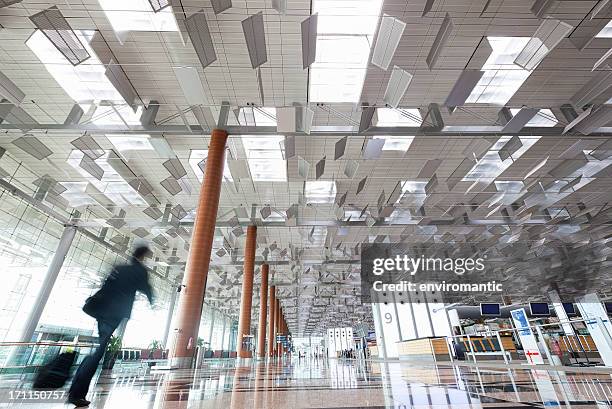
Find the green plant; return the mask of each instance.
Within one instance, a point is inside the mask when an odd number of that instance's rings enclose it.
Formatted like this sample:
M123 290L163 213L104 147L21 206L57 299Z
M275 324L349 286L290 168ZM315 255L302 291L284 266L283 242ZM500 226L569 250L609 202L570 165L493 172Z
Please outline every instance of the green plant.
M204 339L200 337L198 337L197 341L197 345L198 347L202 347L204 344Z
M153 350L162 349L161 341L157 340L153 340L149 345L148 349Z
M112 335L110 339L106 349L107 353L111 354L115 354L119 352L121 350L122 346L122 341L121 337L116 336Z

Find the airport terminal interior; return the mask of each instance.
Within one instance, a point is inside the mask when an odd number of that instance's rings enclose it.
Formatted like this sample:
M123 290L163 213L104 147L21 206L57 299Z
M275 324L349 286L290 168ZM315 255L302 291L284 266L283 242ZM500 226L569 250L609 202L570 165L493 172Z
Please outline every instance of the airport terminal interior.
M55 408L82 406L111 409L214 408L417 408L450 409L574 407L612 409L612 14L610 0L0 0L0 407ZM97 291L121 278L135 284L136 271L149 279L152 297L139 285L130 314L120 317L107 335L104 318L89 307L104 295L114 305L124 291ZM96 356L87 395L75 396L73 379ZM132 252L144 246L150 249L142 261Z

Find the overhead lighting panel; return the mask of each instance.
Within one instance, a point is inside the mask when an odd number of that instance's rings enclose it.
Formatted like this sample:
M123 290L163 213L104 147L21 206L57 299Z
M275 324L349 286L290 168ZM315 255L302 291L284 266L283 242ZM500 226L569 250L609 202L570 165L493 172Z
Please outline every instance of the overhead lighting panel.
M97 159L104 155L104 151L96 141L90 135L84 135L72 141L71 144L93 160Z
M543 21L527 44L515 59L513 63L529 71L535 69L539 64L561 41L574 27L562 21L556 19L548 18Z
M463 106L476 86L479 82L484 74L484 71L480 70L464 70L455 83L444 104L447 107L456 108L454 107Z
M536 17L540 18L544 18L548 17L548 13L553 6L557 5L557 0L536 0L532 6L531 11Z
M315 62L316 56L317 32L318 14L314 14L301 22L302 55L303 69L310 67Z
M136 103L139 98L137 92L127 76L121 65L112 60L111 60L106 69L105 74L111 83L123 98L128 105L132 107L132 108L135 113L138 108Z
M180 67L173 67L174 72L188 105L193 106L200 105L208 103L201 80L198 73L197 69L193 67L182 66Z
M90 55L57 7L56 5L33 15L29 18L34 24L49 40L72 65L76 66L90 58Z
M231 0L211 0L212 7L215 14L219 14L226 10L227 10L232 7L232 3Z
M601 95L608 92L612 86L612 70L608 65L606 68L595 73L587 83L570 98L570 102L575 108L580 109L592 102Z
M11 5L20 3L23 0L0 0L0 8L7 7Z
M394 17L388 15L384 15L381 19L376 42L374 48L371 61L373 65L377 66L382 69L387 70L401 39L406 23Z
M180 185L177 181L176 179L171 176L169 176L161 182L160 183L165 190L173 196L174 196L182 191L182 189Z
M81 160L79 164L80 167L96 179L101 181L104 174L104 170L92 159L86 155L84 155Z
M53 152L37 138L33 136L22 136L12 141L13 144L25 152L37 159L40 160L44 159L50 156Z
M519 132L523 127L537 115L540 110L537 108L531 108L523 107L509 120L502 130L504 134L508 133L510 134Z
M401 100L412 80L413 75L397 66L394 66L384 95L383 100L387 105L396 108L400 105Z
M169 6L169 4L168 0L149 0L150 5L154 12L158 12Z
M297 127L296 120L296 107L276 107L276 112L277 132L282 133L292 133L296 132Z
M18 105L22 102L25 97L25 93L14 84L7 76L0 72L0 95L13 104Z
M446 44L450 35L454 28L454 25L450 16L447 12L445 17L440 27L433 44L430 50L426 59L427 64L430 70L434 68L436 64L440 54L442 50Z
M215 50L204 10L202 8L200 11L192 15L185 20L185 26L194 48L203 68L205 68L212 63L217 60L217 56Z
M262 11L249 17L242 21L242 26L248 50L252 68L256 68L267 62L267 54L265 36L264 23Z
M163 163L163 165L174 178L174 179L178 180L187 175L187 172L178 158L171 158Z
M592 109L590 113L583 119L579 121L577 120L583 116L581 115L575 120L578 121L572 128L585 135L589 135L590 133L594 132L599 128L604 126L611 122L612 122L612 106L608 105L603 105Z

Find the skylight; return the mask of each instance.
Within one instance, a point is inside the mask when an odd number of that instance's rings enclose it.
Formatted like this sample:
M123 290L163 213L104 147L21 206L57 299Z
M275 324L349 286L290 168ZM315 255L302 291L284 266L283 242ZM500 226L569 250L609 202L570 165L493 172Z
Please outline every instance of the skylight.
M87 62L74 66L65 58L40 30L36 30L25 43L42 63L55 80L74 101L78 102L99 101L104 100L126 105L126 102L105 75L105 68L89 45L89 41L93 38L94 31L83 31L75 30L76 35L87 50L91 57Z
M188 161L190 166L194 172L199 181L202 182L204 174L202 170L199 165L203 160L207 158L208 150L191 150L189 159ZM232 182L233 180L231 173L228 166L228 156L226 153L224 167L223 178L227 181Z
M517 150L512 156L502 161L499 155L500 150L511 138L511 136L502 136L474 166L461 181L469 181L491 183L509 167L513 162L519 158L532 146L541 138L538 136L527 136L519 137L522 143L522 147Z
M421 206L424 202L427 196L425 189L428 182L426 181L402 181L402 192L399 198L397 199L396 204L401 202L406 205Z
M153 10L150 3L146 0L98 0L99 3L115 32L140 31L147 31L170 32L178 31L177 23L172 12L171 7L167 7L156 13Z
M375 136L374 139L381 139L385 140L382 150L385 151L401 151L406 152L409 148L414 138L413 136Z
M422 122L422 117L420 111L417 109L403 109L381 108L376 109L376 115L377 119L376 126L381 127L392 127L396 126L415 127L421 126Z
M256 136L252 137L246 136L241 138L246 153L250 171L253 181L278 181L283 182L287 180L286 169L286 163L283 157L282 149L284 136Z
M110 134L106 134L107 139L112 143L119 152L138 151L150 151L154 150L154 148L149 141L150 135L146 134L138 135Z
M238 114L238 124L245 126L277 126L276 115L276 107L249 107L241 107Z
M526 126L537 127L553 127L557 125L558 121L556 117L550 109L540 109L538 113L528 122L527 122ZM512 108L514 109L510 109L512 115L516 115L521 109L516 109Z
M80 150L72 150L67 161L75 170L97 189L116 204L120 206L138 205L143 206L147 205L146 201L118 174L108 162L109 153L107 152L101 157L94 162L104 170L104 174L101 180L98 180L82 168L79 165L84 155Z
M312 102L344 102L355 103L359 101L360 96L367 69L369 56L374 34L380 15L382 0L313 0L313 14L318 12L317 41L316 61L311 65L310 76L310 94Z
M135 113L129 105L115 105L111 106L107 105L100 105L96 106L95 110L90 120L94 125L116 125L120 126L141 125L140 118L143 111L143 106L138 106ZM80 104L81 108L86 112L90 109L91 104Z
M514 64L514 60L523 49L529 41L530 37L487 37L492 49L491 54L481 69L484 74L467 99L466 103L486 103L498 105L503 105L507 103L531 74L531 71L526 70Z
M307 202L310 203L316 204L333 203L335 199L336 195L336 183L333 181L306 181L305 186L305 197Z

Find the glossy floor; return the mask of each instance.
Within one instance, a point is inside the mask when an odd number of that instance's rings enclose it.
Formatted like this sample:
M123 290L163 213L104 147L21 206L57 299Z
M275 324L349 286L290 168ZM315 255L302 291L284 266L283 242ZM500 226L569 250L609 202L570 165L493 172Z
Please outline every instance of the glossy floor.
M538 369L487 369L480 367L440 366L433 364L417 364L397 361L384 363L347 360L302 360L268 363L257 362L247 365L236 366L236 360L210 361L200 370L155 371L145 366L124 365L119 367L111 373L101 373L89 396L92 401L91 408L132 408L136 409L173 408L258 408L265 409L288 408L433 408L445 409L514 408L562 406L581 408L612 408L612 376L607 373L585 373L578 369L563 372ZM28 383L14 376L0 377L0 388L4 391L1 407L48 408L67 407L60 399L34 403L34 399L14 399L9 402L9 391L27 390Z

